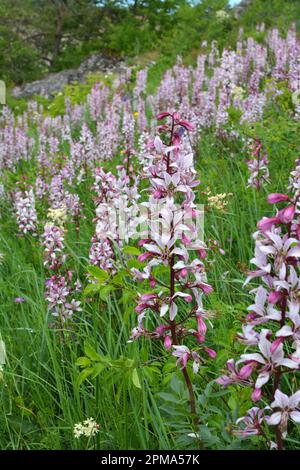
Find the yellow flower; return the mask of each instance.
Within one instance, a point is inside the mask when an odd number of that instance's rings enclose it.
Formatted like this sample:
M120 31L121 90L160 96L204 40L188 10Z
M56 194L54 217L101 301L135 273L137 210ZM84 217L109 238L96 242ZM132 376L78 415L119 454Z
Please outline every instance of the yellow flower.
M63 226L67 219L67 215L66 208L64 207L63 207L55 209L51 208L48 211L47 216L52 222L58 226Z
M228 202L226 199L227 197L232 195L232 193L227 193L229 194L224 193L220 193L222 194L217 194L213 196L209 196L208 199L208 206L217 210L221 211L225 211L227 204L228 206Z
M242 99L244 95L245 91L243 88L238 86L234 86L232 90L232 95L238 99Z

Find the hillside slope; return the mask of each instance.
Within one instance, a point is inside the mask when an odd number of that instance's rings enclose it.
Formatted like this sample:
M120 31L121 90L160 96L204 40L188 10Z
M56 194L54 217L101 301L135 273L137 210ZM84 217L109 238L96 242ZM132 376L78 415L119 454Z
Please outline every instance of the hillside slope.
M252 37L240 28L236 43L230 34L220 43L206 41L168 67L164 57L148 68L133 64L122 73L93 78L91 83L69 86L51 102L40 98L22 103L23 109L2 108L0 120L0 368L0 448L5 449L242 449L299 449L299 310L300 248L299 211L300 41L294 24L284 33L258 22ZM227 16L222 13L222 28L226 28Z

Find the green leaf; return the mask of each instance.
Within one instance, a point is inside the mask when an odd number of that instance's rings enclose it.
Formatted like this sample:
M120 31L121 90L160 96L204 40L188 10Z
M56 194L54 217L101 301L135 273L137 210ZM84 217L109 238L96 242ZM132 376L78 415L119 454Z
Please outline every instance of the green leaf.
M134 290L123 290L122 292L122 296L119 302L120 303L124 303L125 306L129 306L128 305L136 296L136 292L132 291Z
M125 278L127 274L127 272L125 271L119 271L111 280L111 284L112 284L118 287L120 286L121 287L125 285Z
M175 375L174 375L171 380L170 385L171 389L173 390L176 395L182 395L185 391L185 387L182 381Z
M132 372L132 381L135 387L141 389L141 384L139 378L138 373L136 368L134 368Z
M133 258L128 260L127 264L129 268L134 268L141 269L143 265L144 264L140 262L135 258Z
M76 386L79 387L83 381L87 379L87 377L88 377L92 374L94 369L91 366L90 368L86 368L81 371L77 378L76 382Z
M96 350L86 341L84 343L84 351L87 357L96 362L101 361L102 357L102 356L98 354Z
M91 360L88 358L84 356L82 356L77 359L75 364L81 367L86 367L90 365L91 364Z
M101 363L98 363L94 365L93 369L93 373L91 375L91 379L93 379L99 375L105 368L105 365Z
M210 396L216 398L229 394L231 392L228 390L220 390L222 391L216 392L211 394Z
M202 441L209 447L220 443L220 439L216 436L212 434L210 430L204 425L200 425L200 436Z
M157 395L159 395L159 397L166 401L178 404L179 403L182 401L175 395L164 392L161 392Z
M114 290L115 290L115 287L111 285L107 285L103 287L102 287L99 293L100 293L100 296L101 300L106 301L108 301L108 297L110 293Z
M100 283L104 282L109 279L109 274L104 270L96 266L89 266L88 270L89 274L95 278L100 281Z
M232 396L231 396L228 401L228 406L229 406L231 410L235 411L237 409L238 405L236 399Z
M97 284L90 284L86 286L83 292L83 296L85 297L89 295L94 295L98 293L99 293L100 289L101 289L101 285Z
M122 251L123 251L124 254L127 254L135 256L139 256L141 253L139 249L135 247L131 246L125 246Z

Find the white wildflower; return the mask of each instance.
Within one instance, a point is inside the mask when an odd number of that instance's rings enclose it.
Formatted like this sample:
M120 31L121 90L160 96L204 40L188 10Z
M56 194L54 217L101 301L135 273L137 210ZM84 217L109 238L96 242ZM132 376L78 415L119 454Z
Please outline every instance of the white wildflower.
M74 434L75 438L78 438L82 436L89 437L87 438L92 437L96 435L99 431L99 426L93 418L89 418L82 422L83 423L78 423L74 425Z

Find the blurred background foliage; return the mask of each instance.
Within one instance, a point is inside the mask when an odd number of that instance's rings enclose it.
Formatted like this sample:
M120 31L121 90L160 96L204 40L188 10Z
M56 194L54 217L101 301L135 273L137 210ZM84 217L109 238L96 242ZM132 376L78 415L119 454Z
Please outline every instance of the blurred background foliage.
M155 60L162 58L168 67L178 54L186 55L197 49L203 40L217 40L220 46L234 44L240 27L244 28L246 34L259 36L255 29L257 23L265 22L267 28L276 26L285 31L293 20L298 22L300 15L300 0L262 0L242 1L240 6L233 8L227 0L205 0L199 1L175 0L15 0L0 0L0 77L10 85L17 85L40 78L49 73L79 66L83 59L89 55L95 53L107 56L133 58L138 55L155 53ZM222 9L229 15L221 20L216 13Z

